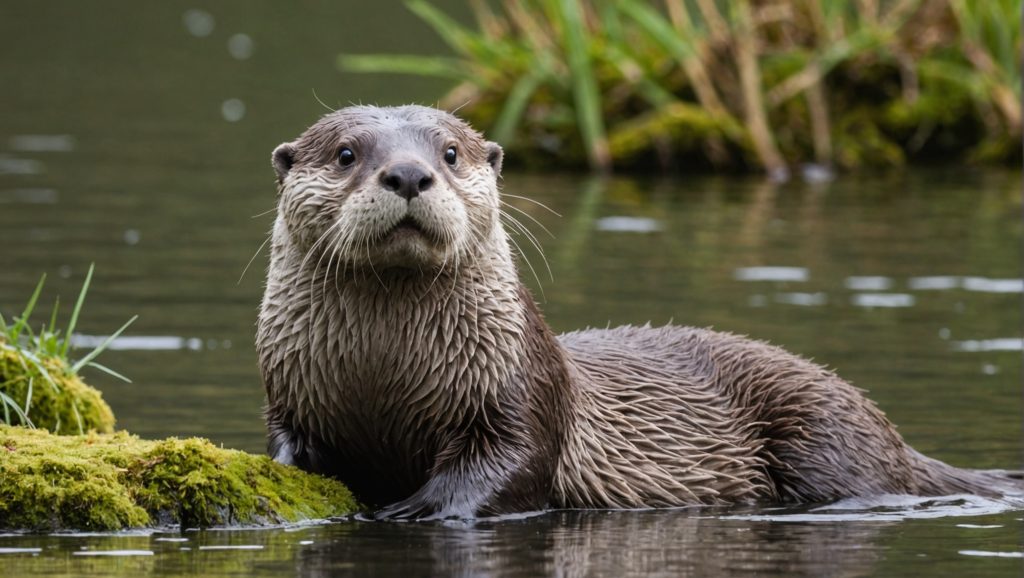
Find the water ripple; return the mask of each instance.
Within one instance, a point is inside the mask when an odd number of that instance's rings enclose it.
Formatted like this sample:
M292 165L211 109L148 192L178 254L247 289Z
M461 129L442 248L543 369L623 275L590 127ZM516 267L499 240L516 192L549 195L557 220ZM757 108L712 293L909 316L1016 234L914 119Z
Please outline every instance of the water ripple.
M972 352L989 351L1020 351L1024 350L1024 339L1015 337L1013 338L1001 338L978 340L968 340L953 342L952 345L955 350Z
M642 217L622 216L611 216L598 219L596 223L596 228L601 231L620 232L652 233L660 231L662 227L660 223L654 219Z
M934 518L993 515L1024 508L1024 497L1008 497L996 499L967 494L959 494L940 497L927 497L885 494L880 496L843 499L827 505L816 507L804 512L790 513L722 516L720 519L781 522L796 522L901 521L911 519L930 519Z
M757 267L750 267L738 268L734 270L733 275L734 279L741 281L776 281L805 282L809 280L809 272L807 268L801 267L771 266L761 266Z

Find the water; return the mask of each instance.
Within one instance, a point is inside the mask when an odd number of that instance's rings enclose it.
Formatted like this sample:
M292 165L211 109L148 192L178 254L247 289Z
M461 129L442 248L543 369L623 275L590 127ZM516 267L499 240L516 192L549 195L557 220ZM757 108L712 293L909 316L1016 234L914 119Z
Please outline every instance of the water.
M62 294L65 312L91 261L98 266L76 340L85 347L138 313L140 319L101 361L134 379L126 385L94 371L85 377L104 391L123 428L148 438L201 435L232 448L262 451L261 395L252 340L266 254L241 274L266 237L275 199L268 153L323 112L312 93L328 103L426 101L437 86L431 83L338 75L332 65L338 51L432 51L440 44L431 35L392 32L418 29L409 15L328 2L310 2L302 13L271 3L224 2L201 10L194 4L109 2L103 11L69 1L5 6L0 23L0 83L5 110L0 122L0 310L7 318L22 306L42 273L49 274L44 302ZM542 242L554 280L537 253L520 237L537 277L524 265L521 272L556 330L652 321L710 326L770 341L823 363L869 392L915 448L962 467L1021 468L1021 178L1019 172L951 167L841 178L831 183L770 185L753 178L592 179L576 175L506 174L504 190L539 200L562 216L512 196L505 199L549 228L554 238L523 216ZM353 521L288 529L112 535L0 536L0 559L5 575L565 575L709 575L723 573L806 575L918 575L937 569L956 575L1019 575L1024 569L1024 511L1012 504L952 496L941 500L886 499L842 504L827 510L746 508L632 512L567 512L471 524L387 524Z

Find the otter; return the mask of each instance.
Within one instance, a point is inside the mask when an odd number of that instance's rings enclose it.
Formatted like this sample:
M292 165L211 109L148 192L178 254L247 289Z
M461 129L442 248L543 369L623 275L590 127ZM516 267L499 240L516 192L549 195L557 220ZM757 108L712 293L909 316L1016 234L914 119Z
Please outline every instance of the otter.
M557 508L640 508L760 502L817 502L882 493L940 495L964 492L991 495L1023 488L1010 472L962 470L921 455L906 444L882 412L863 393L828 370L769 344L726 333L687 327L623 327L554 335L519 277L507 235L499 220L502 149L448 112L420 106L386 108L356 106L329 113L293 141L277 146L272 155L279 197L265 292L258 316L257 351L267 399L268 450L274 460L340 479L381 519L467 518Z

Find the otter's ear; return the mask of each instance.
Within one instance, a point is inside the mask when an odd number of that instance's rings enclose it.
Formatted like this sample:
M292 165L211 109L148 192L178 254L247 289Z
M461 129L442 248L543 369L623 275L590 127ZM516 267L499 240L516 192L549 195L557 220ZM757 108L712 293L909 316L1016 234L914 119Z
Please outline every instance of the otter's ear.
M282 183L293 165L295 148L292 143L284 143L275 148L272 154L272 164L277 175L278 183Z
M500 176L501 172L503 156L503 150L497 143L489 141L486 144L487 160L494 171L496 176Z

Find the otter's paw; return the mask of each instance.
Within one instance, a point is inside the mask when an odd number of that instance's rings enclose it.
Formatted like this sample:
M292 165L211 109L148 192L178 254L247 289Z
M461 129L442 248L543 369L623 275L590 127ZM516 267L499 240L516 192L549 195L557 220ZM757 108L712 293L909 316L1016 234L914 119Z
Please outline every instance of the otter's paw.
M373 514L373 518L377 520L419 520L424 521L444 519L457 516L447 514L436 505L429 503L415 495L407 499L382 508Z
M378 520L416 520L423 521L453 519L475 519L480 508L480 501L473 499L473 495L468 495L445 493L439 496L425 488L408 498L385 507L374 513L374 518Z

